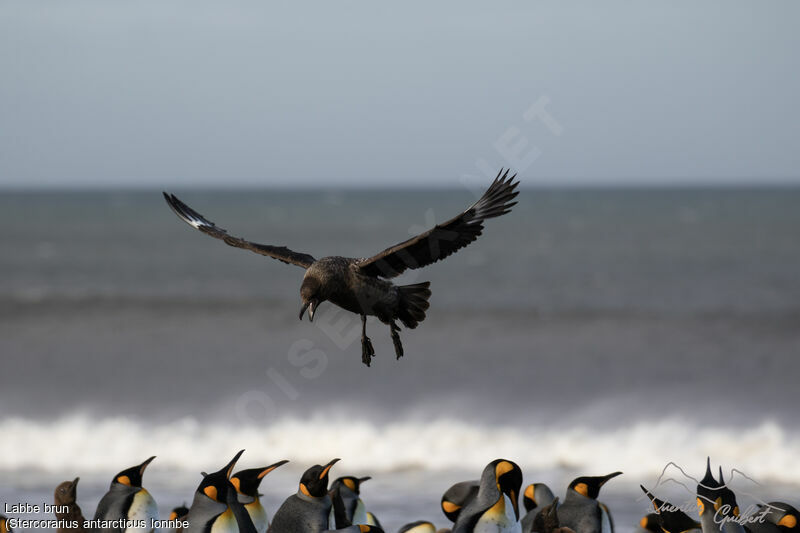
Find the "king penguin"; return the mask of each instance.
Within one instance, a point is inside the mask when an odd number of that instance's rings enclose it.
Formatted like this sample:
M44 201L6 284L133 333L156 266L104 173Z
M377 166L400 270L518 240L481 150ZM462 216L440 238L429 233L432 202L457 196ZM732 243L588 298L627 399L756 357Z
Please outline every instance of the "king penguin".
M398 531L397 533L436 533L435 525L428 521L420 520L403 525Z
M242 504L238 502L236 488L231 484L230 479L234 466L244 451L240 450L230 462L219 470L210 474L205 474L202 481L195 492L193 501L186 519L189 523L186 533L255 533L255 528L247 512Z
M462 508L473 499L478 492L480 484L479 480L471 480L456 483L446 490L441 499L441 508L445 515L451 522L455 523Z
M519 492L522 481L522 473L518 465L508 460L498 459L488 464L483 470L478 491L474 498L461 509L453 529L453 533L521 533L521 526L519 522Z
M523 533L529 533L532 531L534 520L537 514L542 508L550 505L555 500L555 496L549 487L543 483L534 483L527 486L523 494L523 505L526 511L521 521Z
M0 533L15 533L12 531L14 530L9 527L7 517L4 515L0 514Z
M257 468L242 470L231 476L230 481L236 491L238 501L243 504L252 521L257 533L266 533L269 525L269 521L267 513L260 501L259 487L264 477L277 468L287 463L287 460L283 460L269 466Z
M720 466L719 473L719 477L720 505L717 512L722 516L723 522L721 529L724 533L746 533L744 528L740 520L740 512L734 492L726 485L723 476L722 469Z
M686 514L676 506L657 498L647 489L640 484L640 487L650 500L656 513L656 517L660 530L664 533L700 533L701 529L701 524Z
M325 465L315 465L310 468L302 475L297 493L287 498L275 514L269 529L269 533L319 533L329 529L329 518L332 505L328 490L328 475L331 468L340 459L334 459Z
M584 476L574 479L569 485L564 502L558 509L558 514L561 526L570 528L577 533L613 533L613 522L606 506L597 501L601 487L611 479L623 473L615 472L604 476Z
M349 526L362 524L369 525L369 521L365 505L360 497L360 487L362 483L372 478L369 476L359 478L351 476L344 476L336 479L331 485L329 492L332 503L331 515L329 520L330 526L340 528Z
M790 504L782 502L770 502L765 506L760 506L760 510L765 514L765 519L770 522L780 527L783 533L793 533L798 531L798 510Z
M145 469L156 458L153 456L136 466L131 467L117 474L112 481L108 492L101 498L94 516L94 521L115 521L124 520L140 522L144 527L118 527L118 524L110 524L117 527L98 528L98 531L105 533L119 533L123 531L127 533L147 533L153 531L152 521L158 520L158 509L156 503L150 494L142 485L142 479Z
M173 508L169 516L169 522L179 521L184 522L188 514L189 510L185 503L181 504L183 505ZM177 527L171 528L172 533L182 533L184 529L183 525Z
M638 524L634 529L634 533L662 533L661 527L659 523L658 514L654 513L649 513L641 518Z
M706 472L703 478L698 484L696 490L698 513L700 517L701 527L703 533L720 533L720 528L715 519L716 513L722 503L720 488L720 484L714 477L711 471L710 458L708 458Z

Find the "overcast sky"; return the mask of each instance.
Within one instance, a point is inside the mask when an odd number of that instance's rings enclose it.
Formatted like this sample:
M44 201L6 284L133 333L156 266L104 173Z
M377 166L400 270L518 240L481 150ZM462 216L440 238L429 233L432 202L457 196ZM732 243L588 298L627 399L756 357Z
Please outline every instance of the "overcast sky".
M800 30L800 2L392 2L293 2L185 0L21 1L0 1L0 186L196 186L419 185L452 186L467 175L480 177L503 165L520 170L528 183L800 182Z

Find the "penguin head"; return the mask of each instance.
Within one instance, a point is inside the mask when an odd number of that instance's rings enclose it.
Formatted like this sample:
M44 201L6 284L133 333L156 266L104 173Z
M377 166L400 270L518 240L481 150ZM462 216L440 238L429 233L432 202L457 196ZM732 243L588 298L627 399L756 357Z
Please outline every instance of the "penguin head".
M328 492L328 474L333 465L341 459L336 458L325 465L315 465L306 470L301 478L299 486L299 492L308 497L318 498L326 496Z
M122 471L115 476L112 482L112 486L116 484L122 485L134 488L142 488L142 480L143 474L148 465L156 458L152 456L139 465L134 466Z
M325 270L312 264L306 271L300 290L302 305L299 315L301 321L307 309L309 321L312 321L315 313L321 303L327 300L326 279L330 276Z
M493 461L484 469L481 481L481 488L494 485L501 494L507 496L511 501L517 520L519 520L519 492L522 482L522 472L518 465L511 461L504 459L498 459Z
M454 483L443 495L441 501L441 509L449 520L455 523L461 510L475 495L479 491L480 482L476 480Z
M227 505L228 499L228 494L230 490L235 490L235 487L231 484L230 479L234 466L244 451L240 450L229 463L217 471L209 474L205 474L203 479L195 492L200 493L214 502L222 503Z
M523 505L526 511L529 512L537 507L535 496L535 483L534 483L527 486L523 494Z
M765 514L767 520L778 526L785 533L796 532L800 530L798 526L798 510L792 506L783 502L771 502L766 505L767 509L764 509L765 506L760 506L760 511Z
M714 477L711 471L710 458L708 458L706 472L703 478L698 484L696 489L698 512L701 516L708 511L713 515L719 509L722 504L722 495L720 489L721 485Z
M242 470L231 476L230 481L238 493L255 498L259 496L258 489L263 478L272 471L288 462L288 460L283 460L269 466L257 468Z
M690 517L678 508L668 502L663 501L657 498L644 487L641 484L640 487L650 500L655 510L659 528L664 533L684 533L694 529L700 529L702 525Z
M64 481L55 488L54 499L56 505L70 505L76 503L76 498L77 486L80 478L79 477L71 481Z
M527 513L539 506L552 501L554 496L548 486L543 483L533 483L527 486L523 494L523 503Z
M182 505L174 508L171 512L169 516L169 521L181 520L188 515L189 509L184 502Z
M649 531L653 533L662 533L661 527L657 513L650 513L641 518L639 524L640 528Z
M436 530L434 525L430 521L420 520L406 524L399 529L397 533L435 533Z
M370 480L371 476L367 476L359 478L352 476L344 476L338 478L331 483L331 492L339 490L343 487L345 487L357 495L360 495L360 485L364 482Z
M618 471L604 476L582 476L575 479L569 485L568 490L576 493L588 498L595 499L598 497L601 488L606 482L623 473Z

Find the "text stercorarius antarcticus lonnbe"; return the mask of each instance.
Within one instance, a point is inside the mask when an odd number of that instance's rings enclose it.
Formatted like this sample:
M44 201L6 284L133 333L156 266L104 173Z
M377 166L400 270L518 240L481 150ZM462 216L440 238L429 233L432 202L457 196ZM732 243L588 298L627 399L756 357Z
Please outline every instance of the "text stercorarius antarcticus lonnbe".
M508 176L509 172L501 169L494 181L478 201L459 215L419 235L389 248L369 258L324 257L318 260L308 254L295 252L285 247L259 244L229 235L227 231L215 225L171 194L163 193L167 203L182 220L206 234L222 240L229 245L249 250L306 269L300 291L302 302L300 320L307 309L310 321L321 302L329 301L346 310L360 315L362 322L362 360L368 367L375 352L366 333L366 319L370 314L389 326L397 357L403 356L403 348L399 337L397 321L412 329L424 320L430 295L429 282L398 286L387 280L409 269L421 268L445 258L474 241L482 234L484 220L506 214L516 202L512 201L518 193L516 175Z

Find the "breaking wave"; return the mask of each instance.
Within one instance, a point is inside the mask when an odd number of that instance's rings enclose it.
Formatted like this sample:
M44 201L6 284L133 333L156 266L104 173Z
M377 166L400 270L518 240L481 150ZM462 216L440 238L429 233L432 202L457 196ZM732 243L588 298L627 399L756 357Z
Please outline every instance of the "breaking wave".
M512 458L527 472L600 473L623 470L630 481L647 476L656 477L670 460L700 473L708 455L727 468L739 468L760 481L774 481L795 484L800 477L800 434L767 420L748 428L701 426L674 418L658 421L641 421L618 428L531 426L527 427L478 425L447 419L429 421L411 420L382 424L369 421L318 416L310 419L286 418L266 427L252 426L243 427L225 423L203 424L189 417L168 423L154 424L121 417L94 418L79 414L48 421L8 417L0 422L0 471L36 470L48 472L75 471L91 473L115 471L155 454L160 468L198 472L223 464L238 450L245 447L249 461L272 461L285 458L303 466L341 457L351 470L386 472L418 469L426 471L477 470L496 457Z

